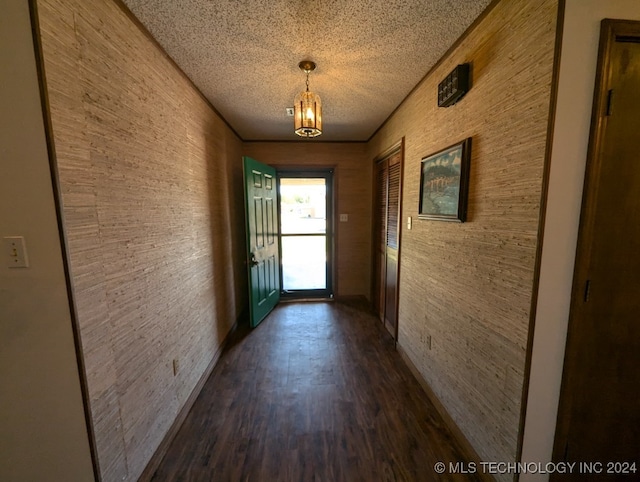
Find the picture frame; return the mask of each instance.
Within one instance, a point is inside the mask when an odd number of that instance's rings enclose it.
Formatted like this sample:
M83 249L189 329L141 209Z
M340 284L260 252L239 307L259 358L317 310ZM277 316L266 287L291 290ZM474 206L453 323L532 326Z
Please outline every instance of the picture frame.
M418 218L423 219L460 222L466 222L468 194L470 159L472 137L464 139L464 140L423 158L421 164L419 209Z

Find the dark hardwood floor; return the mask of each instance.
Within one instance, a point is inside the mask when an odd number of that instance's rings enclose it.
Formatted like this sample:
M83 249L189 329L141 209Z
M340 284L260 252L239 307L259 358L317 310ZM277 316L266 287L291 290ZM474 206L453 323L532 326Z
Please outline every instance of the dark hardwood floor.
M462 453L420 386L395 350L392 339L364 302L281 303L254 331L242 326L233 334L225 351L153 477L152 481L302 481L397 481L478 480L471 476L437 475L433 469L436 461L453 462L464 461Z

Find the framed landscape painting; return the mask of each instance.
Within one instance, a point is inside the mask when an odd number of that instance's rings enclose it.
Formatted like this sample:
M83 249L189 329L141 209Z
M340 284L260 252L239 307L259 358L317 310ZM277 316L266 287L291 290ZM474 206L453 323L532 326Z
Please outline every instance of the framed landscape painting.
M422 159L421 166L419 214L418 218L425 219L464 222L466 217L469 175L469 166L471 146L471 137Z

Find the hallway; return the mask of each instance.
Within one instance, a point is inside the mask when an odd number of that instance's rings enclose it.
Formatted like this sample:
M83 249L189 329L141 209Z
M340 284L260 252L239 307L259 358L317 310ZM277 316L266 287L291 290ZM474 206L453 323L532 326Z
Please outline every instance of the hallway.
M436 461L462 461L460 451L422 390L395 350L391 338L363 302L281 303L264 322L251 332L243 326L236 331L152 480L159 481L392 481L471 480L468 475L459 479L435 474L433 467Z

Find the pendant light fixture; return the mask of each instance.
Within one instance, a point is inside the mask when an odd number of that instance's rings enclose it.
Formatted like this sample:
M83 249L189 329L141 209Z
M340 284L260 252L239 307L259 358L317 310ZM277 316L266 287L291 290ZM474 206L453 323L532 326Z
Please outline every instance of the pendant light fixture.
M316 69L316 63L306 60L299 63L299 68L306 73L306 91L300 93L295 97L294 104L294 117L295 133L300 136L305 137L315 137L322 134L322 109L320 97L309 90L309 74Z

